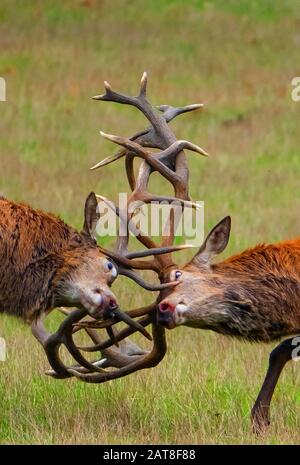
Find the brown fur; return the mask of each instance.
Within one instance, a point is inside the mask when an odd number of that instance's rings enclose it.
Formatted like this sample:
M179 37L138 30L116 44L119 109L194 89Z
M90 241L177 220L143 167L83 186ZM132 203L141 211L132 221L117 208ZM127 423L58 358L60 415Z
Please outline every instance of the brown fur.
M55 216L32 208L26 204L14 202L1 198L0 203L0 312L5 312L11 315L19 316L30 322L42 312L48 311L58 304L66 305L73 304L61 291L64 287L62 283L71 282L76 272L80 270L88 276L91 262L104 258L98 249L95 240L85 231L80 233Z
M165 297L159 304L159 321L170 329L181 324L197 328L209 329L227 335L241 338L251 341L267 342L287 336L300 334L300 238L269 245L262 244L231 257L221 263L211 264L212 257L225 249L230 235L230 218L226 217L212 230L191 262L179 270L175 268L164 276L165 280L179 280L180 282L172 291L166 291ZM270 403L280 374L287 362L292 359L298 342L293 337L280 343L270 354L269 367L263 384L251 413L253 431L258 434L263 433L269 424ZM300 353L297 348L296 357Z
M209 246L213 248L215 238L209 237L195 258L181 270L180 284L172 290L162 303L169 303L175 306L180 303L186 305L187 309L184 313L184 321L177 320L179 324L200 328L211 329L217 332L250 340L267 342L288 335L300 333L300 239L291 240L269 245L262 244L233 256L222 262L212 265L205 255L210 254ZM161 320L170 327L174 326L175 316L171 313L161 312ZM215 254L214 249L211 256Z

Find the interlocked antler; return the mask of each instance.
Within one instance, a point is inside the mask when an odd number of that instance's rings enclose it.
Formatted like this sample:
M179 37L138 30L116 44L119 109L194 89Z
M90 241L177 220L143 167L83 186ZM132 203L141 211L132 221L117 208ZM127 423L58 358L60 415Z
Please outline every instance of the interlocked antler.
M165 105L158 107L159 112L149 103L146 97L147 76L144 72L141 82L140 92L137 98L114 92L109 84L105 81L106 94L94 97L95 100L108 101L136 106L146 117L152 126L138 133L129 139L101 133L106 138L124 148L115 155L107 158L91 169L102 167L120 158L125 157L126 172L132 192L125 208L121 209L104 197L98 196L108 204L120 218L122 225L126 227L127 234L118 238L115 252L103 251L109 256L121 264L119 272L137 281L142 287L147 288L139 277L137 280L132 268L153 270L161 277L165 270L173 266L173 262L171 256L175 227L174 215L171 210L169 221L171 228L171 233L163 236L162 244L158 247L150 237L140 233L136 238L148 249L138 256L154 255L151 260L136 260L137 254L128 254L129 227L133 212L133 206L139 203L149 203L153 201L179 202L180 206L197 207L190 200L188 190L189 174L186 157L182 149L188 149L206 156L208 154L203 149L187 141L178 141L167 123L182 113L197 109L203 106L197 104L180 108L176 108ZM68 368L67 372L84 381L99 383L124 376L138 370L155 366L164 357L166 350L166 345L164 328L155 324L157 301L147 307L128 312L131 318L143 317L136 322L143 327L152 323L153 347L150 352L137 355L130 355L123 350L112 349L112 345L124 339L134 332L137 328L129 327L114 335L114 340L110 339L103 341L98 338L95 328L104 326L101 322L80 323L78 327L84 327L96 345L89 347L80 348L90 352L100 350L106 361L101 360L93 364L94 370L84 366ZM174 197L163 197L150 194L147 190L150 176L156 170L174 186ZM137 178L134 177L133 163L135 156L142 159ZM104 373L100 372L99 367L117 366L117 370ZM159 153L151 153L145 147L161 149ZM163 288L172 284L163 282L158 289L162 292ZM163 251L168 253L160 255Z
M102 95L93 97L95 100L115 102L135 106L144 114L151 124L150 128L138 133L130 139L109 135L102 133L102 135L125 148L122 153L126 158L126 170L132 193L128 201L126 212L120 212L121 220L128 224L128 215L130 205L138 201L146 203L153 201L182 201L182 205L193 206L189 201L188 186L189 175L186 157L183 151L184 148L195 151L203 155L208 155L205 151L199 147L186 141L177 141L175 136L168 124L173 118L185 112L194 110L203 106L198 104L180 108L176 108L165 105L158 107L162 114L152 107L146 98L147 74L143 73L140 92L137 98L114 92L109 84L104 82L106 93ZM173 185L175 197L161 197L149 194L147 188L150 176L153 171L157 171ZM149 249L158 248L150 238L141 234L137 238ZM117 250L123 254L127 252L128 235L119 239ZM135 181L133 166L134 156L144 159L140 167L137 179ZM153 260L152 264L155 271L161 268L162 263L166 263L168 257L164 255ZM92 169L102 166L117 159L121 156L119 151L116 156L105 160L96 165ZM160 153L151 153L143 147L148 147L162 149ZM168 240L164 240L163 245L170 245L173 239L171 234Z
M68 368L62 361L59 354L59 349L63 344L79 365L87 371L93 371L106 372L102 369L98 368L98 364L92 364L84 358L73 339L73 335L80 327L74 330L74 325L88 315L85 309L80 309L70 312L62 311L69 316L61 324L56 332L51 334L46 331L43 321L44 315L40 315L31 325L32 331L43 347L53 371L49 371L55 378L63 378L71 376ZM166 283L154 285L148 284L132 270L132 267L142 268L146 265L144 262L135 260L137 258L178 250L185 246L178 246L176 247L163 247L146 251L130 253L124 256L108 251L104 251L106 255L114 257L122 265L119 265L119 272L133 279L144 288L153 291L166 289L179 283ZM119 338L117 341L112 326L121 321L125 322L132 329L131 333L138 331L151 341L152 337L144 327L151 322L142 320L142 324L132 318L130 314L132 312L124 313L118 308L114 308L111 312L110 318L101 321L93 320L93 324L100 328L105 328L109 336L109 340L105 342L105 347L117 344L119 340L123 339L122 335L124 331L119 334ZM139 315L133 312L134 317ZM118 356L116 352L114 359ZM90 336L92 334L87 331ZM122 360L125 360L123 355Z

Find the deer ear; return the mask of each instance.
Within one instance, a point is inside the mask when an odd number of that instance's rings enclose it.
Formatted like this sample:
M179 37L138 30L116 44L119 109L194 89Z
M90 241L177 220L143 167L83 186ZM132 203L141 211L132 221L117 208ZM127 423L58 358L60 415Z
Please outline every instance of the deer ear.
M231 220L230 216L226 216L214 227L208 235L205 241L197 253L192 260L192 263L196 265L196 266L209 264L210 260L216 255L221 253L226 247L228 243L230 234L231 224Z
M95 231L96 229L97 222L99 221L100 217L96 196L94 192L91 192L87 198L85 203L84 212L84 224L83 228L82 233L87 235L94 239L96 239Z

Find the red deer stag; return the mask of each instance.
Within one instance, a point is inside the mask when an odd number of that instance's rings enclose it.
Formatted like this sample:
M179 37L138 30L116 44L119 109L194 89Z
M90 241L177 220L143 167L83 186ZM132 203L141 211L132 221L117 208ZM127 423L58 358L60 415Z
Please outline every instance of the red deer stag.
M298 239L268 245L262 244L231 257L219 263L211 263L212 258L223 251L228 244L231 222L228 216L214 227L193 259L180 269L175 264L164 274L164 281L175 281L179 284L166 294L159 304L159 323L170 329L180 325L212 330L218 333L256 342L268 342L300 333L300 240ZM268 372L258 397L252 410L252 420L254 431L261 432L269 425L269 412L271 399L280 374L286 362L292 359L292 352L295 348L295 341L291 338L280 343L271 353Z
M137 354L146 354L127 340L118 347L110 348L135 330L139 331L149 339L153 339L144 327L152 320L149 316L140 323L133 318L152 311L154 307L124 313L118 307L117 300L109 288L118 274L127 276L146 289L154 291L160 291L177 283L147 284L133 269L158 269L158 263L164 260L160 255L181 249L185 246L174 246L165 242L162 246L136 252L127 252L128 235L119 238L115 252L109 251L97 245L95 234L96 226L99 219L98 203L95 194L91 193L85 202L83 230L79 232L54 215L35 210L27 205L0 198L0 239L1 271L0 292L0 312L20 317L30 324L34 335L43 346L53 371L49 371L54 377L63 378L72 376L72 368L65 366L59 355L59 347L63 344L78 364L74 369L88 373L95 372L106 380L106 373L101 365L110 365L123 368L134 361ZM132 98L113 93L106 84L107 92L102 99L118 101L135 105L149 115L148 119L157 126L138 135L139 141L147 140L150 145L167 148L171 144L171 150L162 152L164 160L149 159L150 165L145 162L141 169L136 189L128 204L137 199L150 202L152 197L145 198L146 194L145 189L152 165L171 172L166 163L174 164L177 156L185 146L197 151L201 149L187 142L181 141L177 142L174 135L168 129L167 122L177 114L193 109L193 106L181 109L163 108L164 117L158 116L145 99L146 83L146 75L142 81L140 97ZM101 361L93 364L85 359L73 339L73 334L79 330L75 325L87 315L99 322L99 327L105 328L109 336L108 341L104 341L102 354L107 358L105 362ZM78 308L71 312L64 310L68 315L54 334L48 334L44 327L43 320L50 311L59 306ZM131 186L135 182L133 174L133 150L126 154L127 171L131 181ZM112 326L122 320L132 328L130 332L128 327L123 329L116 338ZM128 212L119 211L120 219L127 224L129 219ZM87 329L92 339L99 344L99 334ZM162 328L156 328L154 332L159 335L164 332ZM137 259L152 256L154 260L146 261ZM148 238L142 237L141 241L153 245ZM185 168L184 154L181 169ZM179 173L176 180L180 188ZM124 140L129 145L135 142ZM173 200L162 196L162 200ZM118 371L113 377L119 377ZM182 198L186 195L184 190ZM141 361L139 357L138 367Z
M52 368L59 374L66 375L66 370L58 356L58 340L66 346L77 362L89 369L90 365L81 355L74 343L69 330L70 326L80 320L87 313L95 319L102 319L107 316L114 317L116 321L123 320L149 337L147 331L128 315L120 311L115 297L110 288L118 273L125 273L146 287L154 290L162 289L162 285L154 286L147 285L130 268L135 262L124 256L120 257L113 254L116 259L116 264L109 256L110 252L102 249L98 246L94 236L96 224L99 218L96 195L91 193L85 202L83 230L79 232L53 215L36 210L27 205L10 201L0 197L0 239L1 272L0 291L0 312L23 318L26 322L31 324L33 333L43 345ZM43 318L53 309L62 305L68 307L79 307L63 323L57 334L51 335L47 334L42 323ZM150 255L148 251L133 254L135 258ZM164 252L167 248L152 250L151 254Z
M0 247L1 255L1 288L0 307L2 312L21 317L30 322L37 318L41 313L60 305L73 306L75 305L85 307L92 316L101 316L106 309L117 307L115 295L108 289L117 275L117 269L113 262L102 254L96 245L93 235L94 205L97 205L95 196L91 194L86 201L84 227L81 234L55 216L38 211L24 204L16 203L3 198L0 199L1 221L0 225L1 237Z

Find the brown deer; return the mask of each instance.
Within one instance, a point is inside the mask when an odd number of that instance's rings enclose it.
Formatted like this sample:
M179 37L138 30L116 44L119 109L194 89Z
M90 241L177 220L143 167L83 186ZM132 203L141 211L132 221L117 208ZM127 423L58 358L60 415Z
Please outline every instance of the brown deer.
M93 317L101 317L106 310L117 308L117 300L109 288L117 275L117 268L113 262L102 254L94 238L94 232L97 202L95 197L92 193L87 199L85 207L85 219L83 229L80 233L53 215L36 210L27 205L13 202L3 198L0 199L0 210L1 214L0 227L1 280L0 285L0 311L12 315L21 317L30 323L38 318L41 313L46 313L52 309L62 305L84 307Z
M105 250L98 246L95 237L95 230L99 215L97 200L95 194L91 192L86 201L84 211L84 225L81 233L68 225L56 216L34 209L27 205L10 201L0 197L0 248L1 266L0 293L0 312L20 317L31 325L33 333L43 345L51 365L59 376L67 373L58 356L57 337L63 342L77 361L86 367L90 366L80 354L68 332L69 324L73 324L88 313L94 320L113 316L116 321L124 321L150 337L146 330L126 314L119 310L117 300L110 288L118 273L125 274L151 290L161 290L164 286L149 285L131 270L135 260ZM78 308L59 330L59 335L49 335L43 328L42 320L50 311L59 306ZM136 258L150 255L148 250L130 254ZM151 251L151 254L165 252L166 248ZM115 259L110 258L111 253Z
M261 244L229 258L219 263L211 263L212 258L223 251L228 244L231 222L228 216L214 227L193 259L180 269L174 264L164 275L163 281L175 281L180 284L169 291L164 291L165 295L159 304L159 323L170 329L180 325L212 330L218 333L254 342L268 342L277 340L286 336L296 335L300 333L300 239L281 242L277 244ZM292 359L292 352L297 344L290 338L280 343L271 353L267 375L252 411L253 429L259 433L269 425L269 411L271 399L280 374L286 362Z

